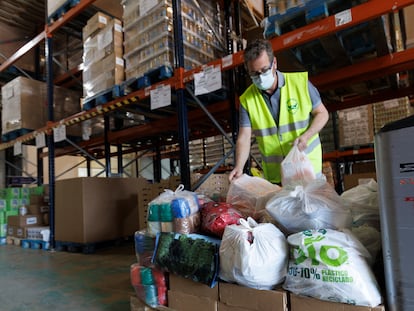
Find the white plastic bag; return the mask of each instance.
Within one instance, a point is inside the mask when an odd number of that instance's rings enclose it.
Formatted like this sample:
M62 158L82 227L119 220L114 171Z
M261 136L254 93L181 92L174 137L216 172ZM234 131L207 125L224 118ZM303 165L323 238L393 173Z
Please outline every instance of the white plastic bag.
M263 178L250 176L246 174L244 174L231 183L227 195L226 202L232 204L237 209L246 217L251 217L257 220L262 216L262 212L265 210L265 206L267 202L275 193L281 189L278 185L273 184Z
M357 227L364 225L368 225L380 230L380 218L379 214L378 191L378 186L375 180L371 179L368 183L359 185L350 189L346 191L341 194L341 198L343 199L345 205L351 209L352 216L353 220L353 226Z
M257 224L250 216L247 221L243 219L240 220L241 225L229 225L225 229L219 251L220 257L220 270L219 275L222 280L229 282L234 282L241 285L257 289L271 289L276 285L282 283L285 277L286 273L288 257L288 249L285 236L273 224L267 223Z
M291 148L288 154L285 158L281 163L281 170L282 186L284 187L288 185L306 184L308 182L315 179L316 177L312 164L305 152L299 150L296 144Z
M316 179L303 186L298 185L293 190L285 188L275 194L266 204L266 209L269 213L276 221L281 229L286 233L290 234L305 230L327 228L331 229L346 228L350 228L352 220L350 210L344 206L341 198L332 186L322 179Z
M369 252L372 258L372 262L368 262L371 266L374 264L377 257L380 253L382 246L381 233L375 228L368 225L364 225L357 227L352 227L352 232L361 243L363 245L364 245Z
M283 288L298 295L308 296L323 300L374 307L382 303L382 299L377 282L367 262L370 256L364 246L347 230L340 231L319 229L321 230L310 230L294 234L288 237L291 257L289 261L288 272Z

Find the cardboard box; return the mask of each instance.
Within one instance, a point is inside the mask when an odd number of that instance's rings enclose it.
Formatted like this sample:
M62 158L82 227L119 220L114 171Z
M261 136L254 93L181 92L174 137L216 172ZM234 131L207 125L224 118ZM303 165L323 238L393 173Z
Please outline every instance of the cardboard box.
M19 227L34 226L39 224L40 222L38 215L32 215L28 214L28 215L21 216L23 215L11 216L9 216L8 219L8 224L11 226Z
M123 237L132 236L139 227L138 200L138 184L144 180L140 178L108 178L87 177L62 180L56 182L55 215L55 240L82 243L87 243L112 240Z
M384 306L372 307L357 306L325 301L308 297L304 297L296 295L290 293L290 311L308 311L312 310L325 311L385 311Z
M27 237L27 233L25 229L26 228L10 225L8 225L7 228L7 236L15 237L20 238L25 238Z
M46 84L42 82L26 78L27 77L17 77L3 86L2 89L2 133L4 134L19 129L36 129L46 125L46 112L44 103L46 102Z
M230 306L225 304L221 302L219 302L218 305L218 311L251 311L251 309L248 309L240 307Z
M414 5L409 5L411 6L408 6L403 9L404 15L405 26L406 34L406 48L410 48L414 47L414 24L413 20L414 12Z
M169 308L179 311L195 311L193 310L202 311L218 311L218 301L212 299L208 297L202 296L197 296L178 291L170 290L168 292L168 304Z
M374 127L374 132L378 133L381 128L385 125L392 122L405 118L411 115L410 105L410 101L408 97L403 97L375 103L373 105Z
M130 311L147 311L158 310L148 306L135 296L130 296Z
M342 110L338 111L339 127L339 146L343 148L344 147L348 147L359 146L363 145L372 144L374 139L373 118L373 109L371 104Z
M375 179L376 181L376 173L374 172L370 172L368 173L360 173L348 175L344 175L343 180L344 186L344 190L348 190L361 184L367 183L371 179Z
M47 115L47 85L45 82L34 80L24 77L17 77L2 87L2 130L3 134L11 132L20 129L25 129L34 130L45 126L48 120ZM58 108L55 113L55 118L61 119L80 111L80 107L79 103L80 97L79 93L62 87L54 86L54 101L56 107L65 107L65 110L60 111Z
M283 290L259 290L234 284L219 282L219 301L227 307L242 308L237 310L267 311L288 311L287 298L287 292Z
M90 18L85 26L82 31L82 36L84 41L85 40L89 37L93 35L100 29L105 28L108 23L111 19L111 17L101 12L97 12L94 16Z
M219 286L217 285L212 288L204 284L195 282L191 280L171 273L169 276L169 289L178 292L182 292L191 295L199 297L206 297L212 300L219 301Z

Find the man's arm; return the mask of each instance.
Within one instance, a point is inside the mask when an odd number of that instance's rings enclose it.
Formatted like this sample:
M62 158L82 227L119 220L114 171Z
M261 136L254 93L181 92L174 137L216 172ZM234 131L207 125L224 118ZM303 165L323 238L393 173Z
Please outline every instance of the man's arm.
M329 114L326 108L323 103L321 103L311 112L313 117L313 119L307 131L306 131L300 136L295 140L295 145L296 143L300 151L304 151L307 147L307 143L311 137L315 135L317 133L319 133L326 124L329 118Z
M229 179L230 183L233 179L236 179L242 175L244 167L250 155L251 135L252 132L251 127L240 127L236 144L236 153L235 166L229 175Z

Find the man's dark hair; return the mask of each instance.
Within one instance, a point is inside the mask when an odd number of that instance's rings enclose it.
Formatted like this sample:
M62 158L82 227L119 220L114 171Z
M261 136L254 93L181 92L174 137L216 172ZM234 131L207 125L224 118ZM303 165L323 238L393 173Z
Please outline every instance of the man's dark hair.
M264 50L268 54L269 60L273 59L274 55L271 43L267 40L263 39L254 39L248 43L244 51L244 63L246 64L250 61L255 59L259 57L262 53Z

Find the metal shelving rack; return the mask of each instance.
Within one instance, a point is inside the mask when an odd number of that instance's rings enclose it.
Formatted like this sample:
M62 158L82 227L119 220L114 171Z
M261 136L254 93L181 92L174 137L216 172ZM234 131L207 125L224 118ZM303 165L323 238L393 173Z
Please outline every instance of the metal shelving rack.
M105 137L94 138L87 142L79 144L79 146L99 146L111 144L121 144L129 138L150 133L156 135L168 129L179 128L180 162L182 181L188 188L190 184L188 136L188 127L197 126L198 121L206 118L203 109L188 111L184 101L184 93L187 83L192 81L195 73L201 71L204 67L197 68L190 70L184 70L182 64L183 53L182 40L176 40L176 53L179 67L174 70L173 77L142 90L135 91L125 96L116 99L96 108L81 112L58 121L51 120L43 127L9 142L0 144L0 151L11 147L17 142L25 143L35 138L38 133L44 133L48 135L50 148L49 153L50 182L53 193L54 177L54 158L61 155L79 152L72 146L55 151L53 147L52 130L62 124L69 126L95 117L104 115L108 112L124 107L148 97L150 90L157 88L161 84L169 84L177 93L178 110L177 117L170 117L132 128L113 132L107 132ZM337 16L330 16L287 33L271 39L274 51L279 52L339 31L358 24L401 9L409 5L414 4L414 0L370 0L349 10L352 17L347 23L338 22ZM311 77L311 81L321 90L327 89L357 81L366 81L376 77L408 70L414 69L414 49L408 49L370 60ZM0 65L0 72L4 71L34 47L46 39L48 54L52 53L52 39L54 33L88 6L92 4L95 0L81 0L76 6L71 9L60 19L50 25L46 25L44 30ZM394 90L389 90L364 98L349 100L328 105L328 110L333 111L356 106L375 101L376 96L382 100L400 97L414 93L413 86ZM234 88L234 71L243 64L243 51L233 51L228 31L226 32L229 55L205 64L207 66L220 66L221 70L228 73L232 78L230 83ZM237 117L235 112L238 98L234 97L228 100L209 105L208 110L213 116L227 114L231 120L233 139L236 138L237 130L235 126ZM177 38L182 38L180 20L180 0L173 0L175 30ZM235 10L239 10L239 1L226 0L226 12L227 19L231 13L227 8L232 3ZM325 156L329 158L347 157L346 153L337 151ZM54 80L49 74L48 82L50 90ZM51 210L53 214L54 202L51 196ZM372 153L372 149L358 152L365 153ZM54 106L49 99L49 108ZM240 33L240 29L236 29L236 33Z

